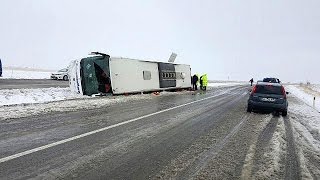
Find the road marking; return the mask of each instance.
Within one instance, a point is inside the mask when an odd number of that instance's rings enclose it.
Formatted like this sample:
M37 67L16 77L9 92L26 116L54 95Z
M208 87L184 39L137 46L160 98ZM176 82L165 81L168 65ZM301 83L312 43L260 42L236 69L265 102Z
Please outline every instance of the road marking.
M230 92L230 89L226 91L213 96L208 97L177 106L163 110L153 113L136 118L119 123L109 126L99 129L82 134L69 138L52 143L42 146L29 150L19 153L5 157L0 159L0 163L2 163L21 157L30 154L40 151L59 145L78 139L88 136L117 127L127 124L146 118L162 113L169 111L186 106L199 102L214 98Z

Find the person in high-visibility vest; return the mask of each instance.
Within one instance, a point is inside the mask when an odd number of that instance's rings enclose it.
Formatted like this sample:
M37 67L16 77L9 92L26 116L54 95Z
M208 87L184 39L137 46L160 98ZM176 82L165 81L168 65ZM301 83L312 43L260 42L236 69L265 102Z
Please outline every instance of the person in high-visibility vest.
M207 90L206 89L208 85L208 79L207 74L204 74L201 79L202 79L202 84L203 90Z

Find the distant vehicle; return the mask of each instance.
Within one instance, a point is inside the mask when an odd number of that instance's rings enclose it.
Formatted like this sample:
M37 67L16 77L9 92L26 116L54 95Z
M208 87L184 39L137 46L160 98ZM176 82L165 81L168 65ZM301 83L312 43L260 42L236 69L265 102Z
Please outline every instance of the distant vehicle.
M68 81L69 77L68 79L68 70L69 69L66 68L62 69L56 72L57 73L52 73L51 75L51 79L57 80L61 80Z
M255 110L259 110L274 111L278 113L281 112L283 116L287 116L288 103L286 95L289 93L285 91L285 89L281 84L277 83L271 83L261 82L256 85L252 88L251 94L248 101L247 112L251 112Z
M280 83L281 81L277 78L265 78L264 77L263 82L276 83Z

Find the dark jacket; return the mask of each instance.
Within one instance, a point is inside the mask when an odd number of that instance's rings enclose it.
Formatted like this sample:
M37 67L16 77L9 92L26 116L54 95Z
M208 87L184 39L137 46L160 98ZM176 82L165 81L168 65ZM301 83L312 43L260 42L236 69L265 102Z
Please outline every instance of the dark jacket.
M193 82L192 80L193 84L196 84L198 80L198 79L197 75L194 75L193 78Z

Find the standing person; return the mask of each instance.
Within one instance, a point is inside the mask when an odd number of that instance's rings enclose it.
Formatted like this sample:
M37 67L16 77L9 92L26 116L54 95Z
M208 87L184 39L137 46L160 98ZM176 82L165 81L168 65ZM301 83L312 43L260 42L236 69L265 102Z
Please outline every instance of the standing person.
M0 77L2 77L2 67L1 58L0 61Z
M251 87L253 84L253 80L254 82L253 77L252 80L251 78L249 82L251 83Z
M208 79L207 74L204 74L202 77L202 82L203 90L206 91L206 87L208 86Z
M200 84L200 79L199 74L196 74L197 78L198 78L196 84L197 82L197 86L201 85Z
M203 76L200 76L200 89L203 90Z
M197 90L197 88L198 76L195 74L192 79L193 89L193 90Z

